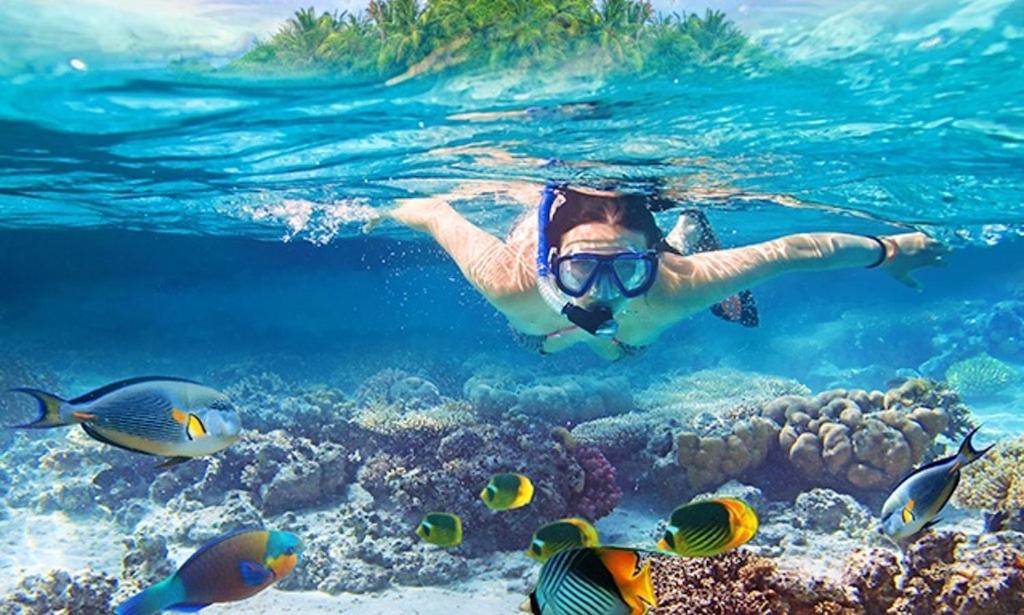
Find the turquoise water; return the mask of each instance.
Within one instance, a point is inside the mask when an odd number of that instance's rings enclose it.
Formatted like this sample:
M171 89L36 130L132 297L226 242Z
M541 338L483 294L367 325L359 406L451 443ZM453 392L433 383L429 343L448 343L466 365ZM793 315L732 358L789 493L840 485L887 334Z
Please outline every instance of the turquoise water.
M658 385L703 370L736 370L798 381L814 393L834 387L886 390L891 381L912 375L943 379L950 364L986 353L1017 375L993 395L964 396L992 439L1024 433L1019 413L1024 356L1024 248L1024 3L989 0L890 8L858 4L841 10L801 3L739 19L740 26L778 60L778 66L754 71L714 68L647 77L595 74L576 64L539 72L447 73L390 86L317 77L286 79L179 68L188 51L162 55L154 38L132 52L75 46L26 51L17 31L1 44L10 56L0 67L0 357L3 386L51 386L69 397L122 378L146 374L178 375L226 388L269 371L285 383L252 412L260 434L286 424L299 390L327 387L362 405L359 389L391 368L433 382L441 399L466 401L471 379L502 373L523 386L556 377L594 383L624 376L633 399L626 409L647 408ZM362 225L398 198L436 194L470 181L543 181L549 178L623 187L670 186L684 204L704 208L725 245L738 246L796 232L826 230L878 234L922 229L953 247L948 268L920 271L923 291L907 289L876 270L789 275L755 289L762 325L749 331L700 314L674 328L637 361L611 365L580 351L539 358L513 343L504 319L474 291L440 249L422 235L387 223L364 235ZM60 466L50 475L17 470L45 450L83 448L84 440L61 432L0 438L6 506L10 520L55 512L24 492L51 493L61 481L94 483L102 468L149 473L149 463L111 450L79 468ZM83 556L71 543L99 519L101 542L134 532L134 512L94 495L68 504L57 547L40 548L22 574L91 564L117 574L122 551ZM605 529L614 534L650 510L657 519L677 504L626 459L617 476L628 496ZM477 199L456 204L469 219L500 238L524 212L510 200ZM333 494L295 508L304 524L312 513L352 505L350 494ZM188 553L201 541L168 536L172 557ZM516 586L490 607L495 613L526 596ZM140 508L160 509L160 498L128 490ZM20 419L32 410L8 397L0 408ZM262 524L296 524L295 518L263 510ZM391 585L446 586L444 580L400 578ZM8 545L35 544L27 537L3 525ZM542 418L520 429L536 439L548 427ZM304 594L302 612L331 608ZM312 425L291 426L292 435L315 439ZM384 589L360 590L372 606ZM344 445L343 425L323 420ZM183 491L196 470L178 469ZM877 514L878 494L860 497ZM572 427L577 419L557 416L550 421ZM409 600L444 602L429 592ZM675 215L666 211L658 219L668 229ZM317 591L315 581L287 589ZM388 612L386 604L352 612Z

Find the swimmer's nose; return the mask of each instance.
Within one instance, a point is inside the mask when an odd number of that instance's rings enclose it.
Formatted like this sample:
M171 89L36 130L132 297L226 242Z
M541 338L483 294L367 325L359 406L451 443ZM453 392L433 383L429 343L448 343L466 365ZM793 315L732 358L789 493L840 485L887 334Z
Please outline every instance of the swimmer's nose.
M619 292L617 288L606 275L601 275L596 282L591 294L594 301L600 302L605 301L610 301L619 297Z

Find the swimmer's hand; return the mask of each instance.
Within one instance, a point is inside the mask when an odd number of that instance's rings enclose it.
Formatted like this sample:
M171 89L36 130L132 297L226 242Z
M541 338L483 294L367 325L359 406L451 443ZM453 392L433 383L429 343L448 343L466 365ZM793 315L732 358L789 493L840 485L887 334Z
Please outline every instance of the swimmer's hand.
M399 199L393 208L366 222L362 228L363 233L369 233L381 223L390 219L415 230L425 231L429 222L437 216L440 210L450 206L453 201L468 200L490 195L497 196L502 195L523 206L529 206L538 202L541 186L521 181L473 181L460 185L446 193L425 197Z
M362 231L368 233L385 220L392 220L415 230L426 231L429 224L436 215L439 209L448 205L444 197L433 197L409 198L396 200L396 206L363 224Z
M920 288L920 283L909 274L913 271L926 266L935 266L942 267L946 265L943 258L949 251L942 243L920 232L884 236L884 241L889 244L888 260L880 267L906 286L914 288Z

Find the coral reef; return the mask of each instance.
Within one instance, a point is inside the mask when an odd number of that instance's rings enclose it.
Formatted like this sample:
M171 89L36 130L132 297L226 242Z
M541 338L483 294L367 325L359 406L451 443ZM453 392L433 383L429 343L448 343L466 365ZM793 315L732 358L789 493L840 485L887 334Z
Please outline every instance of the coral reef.
M632 412L587 421L572 427L572 435L580 444L596 446L636 485L665 485L673 493L717 485L761 464L774 436L757 415L762 404L782 394L807 392L807 388L795 381L728 369L701 370L691 374L670 374L659 378L636 397L641 407ZM678 465L669 456L675 445L675 434L688 427L698 436L720 439L722 443L711 443L713 456L728 445L740 453L726 464L728 471L713 465L694 466L694 481L690 484L685 473L680 474ZM688 455L705 458L697 446L691 446ZM740 435L730 440L734 426L741 423L747 427L739 429Z
M393 584L408 585L440 585L467 577L472 569L472 563L463 555L451 553L418 540L401 514L376 509L371 499L365 498L359 502L344 505L336 511L314 513L302 516L285 515L281 520L281 526L308 538L303 557L304 564L281 583L280 589L313 589L331 593L347 592L362 593L380 590Z
M52 571L45 575L32 576L22 579L18 587L0 601L0 615L75 615L87 613L104 613L110 611L112 596L117 586L117 580L110 575L88 569L74 574L61 570Z
M979 460L963 468L960 483L951 500L957 507L981 510L989 514L988 520L989 529L998 529L1005 520L1017 521L1022 515L1024 510L1024 436L1013 440L999 443Z
M739 422L728 436L710 436L702 437L685 431L676 438L676 455L678 466L686 469L686 474L690 487L695 490L713 487L740 476L761 465L777 439L778 427L770 420L760 416Z
M6 505L44 512L60 510L83 521L92 518L118 525L127 534L116 596L112 578L61 573L24 581L16 612L89 611L79 587L96 587L92 600L122 599L174 570L167 551L193 547L240 526L271 526L300 533L306 541L304 563L280 588L344 592L372 592L394 585L444 585L491 567L520 585L529 567L493 563L496 551L522 551L539 525L569 515L594 521L612 512L628 487L655 485L678 505L694 492L743 477L778 498L778 475L793 483L788 502L767 500L757 487L731 483L719 490L750 500L762 518L762 529L746 550L706 561L658 560L662 582L673 592L662 608L693 608L692 612L860 613L869 604L907 600L881 550L850 564L850 588L779 569L765 554L809 560L825 545L835 548L838 559L856 544L872 544L870 513L846 494L884 485L909 466L937 452L933 443L940 433L952 438L970 426L970 416L953 391L927 380L911 379L883 392L832 390L812 396L800 383L724 369L655 378L648 388L619 376L577 378L480 369L464 383L432 380L423 374L393 369L379 370L350 395L329 386L292 384L270 372L241 370L227 390L245 413L243 438L223 452L164 470L154 468L152 459L96 443L77 429L45 434L15 434L17 455L0 456L0 485L10 484ZM479 491L493 473L509 471L527 473L537 490L530 506L494 515L479 499ZM448 551L418 540L412 531L423 514L437 509L459 513L466 531L463 544ZM697 609L722 592L719 611ZM965 565L973 555L958 553L950 566ZM986 546L1000 558L1008 543ZM875 482L860 480L871 470L881 477ZM464 400L445 396L461 387ZM868 584L888 577L894 585Z
M876 521L869 510L850 496L823 488L817 488L797 495L793 502L766 499L759 488L732 481L712 492L699 495L694 499L704 499L718 497L736 497L750 504L758 514L760 525L757 533L746 547L759 555L783 558L787 561L816 561L825 550L837 558L867 544L886 544L877 532Z
M346 435L345 427L354 405L343 392L333 388L322 386L300 388L287 383L276 373L261 371L244 375L223 390L235 403L242 413L243 427L263 432L281 429L293 435L305 437L317 442L326 440L343 442Z
M616 483L616 470L602 453L600 448L585 446L578 448L573 452L577 462L583 470L584 474L582 489L576 488L578 496L574 504L576 512L586 518L594 520L607 516L618 504L622 496L622 492Z
M969 544L961 533L929 533L910 546L902 560L891 550L874 548L855 551L844 560L840 579L781 569L771 560L756 556L745 548L710 558L692 559L657 557L652 564L652 574L659 606L655 613L687 613L743 615L759 615L765 613L859 615L926 615L939 614L974 615L1024 612L1024 535L1010 532L982 539L976 544Z
M1024 302L1015 300L999 301L972 323L984 341L988 350L992 355L1012 360L1024 360Z
M1013 368L1002 361L985 354L979 354L951 365L946 371L945 378L949 385L965 396L973 398L980 398L989 397L1000 394L1010 385L1020 380L1020 374Z
M793 468L804 481L804 486L826 486L849 492L886 488L928 455L936 437L943 434L953 438L971 425L967 410L951 392L933 381L912 378L886 392L836 389L820 393L812 397L787 395L764 404L754 416L735 422L727 435L700 436L692 431L684 431L676 437L675 450L678 466L685 470L688 485L692 490L707 489L734 478L756 477L755 470L767 465L777 474L778 463L764 464L768 457Z
M780 571L771 560L754 555L745 548L713 557L698 559L658 557L652 561L652 579L659 605L651 613L666 615L677 613L699 613L703 615L762 615L766 613L786 613L792 615L816 615L824 613L837 615L858 614L857 605L850 600L842 589L836 585Z
M191 462L184 467L158 475L150 487L150 494L157 502L168 502L171 511L184 512L205 507L235 505L234 509L254 508L267 515L324 504L341 497L354 474L348 451L342 445L329 441L316 444L305 438L292 436L283 431L279 430L264 434L246 430L237 443L217 456ZM251 515L231 515L224 520L251 521Z
M806 395L811 392L807 387L793 380L725 368L687 373L669 373L645 389L640 397L639 407L643 410L664 415L670 414L682 423L690 423L694 418L706 413L703 418L711 423L703 435L711 435L712 431L722 436L726 432L732 419L756 408L777 397L788 395Z
M441 403L442 397L438 388L435 384L421 377L412 375L397 369L386 369L380 371L362 383L354 395L354 401L359 405L393 405L403 409L421 409L434 407Z
M635 406L629 380L621 375L601 378L586 376L552 376L534 379L526 383L515 383L504 377L476 376L467 380L463 388L463 395L481 417L498 419L518 415L537 417L556 424L575 424L594 419L622 414L633 410Z
M888 612L900 615L913 615L929 613L955 613L959 615L979 615L991 613L1024 613L1024 564L1022 535L1017 534L1011 542L987 541L971 547L962 533L927 533L909 548L904 558L904 570L900 580L900 596L888 607Z
M841 531L854 536L861 534L872 525L873 521L870 512L850 496L837 493L827 489L816 488L798 495L794 503L793 511L795 515L794 527L827 534Z
M410 519L432 510L451 510L462 515L466 538L462 549L469 553L478 553L499 549L524 549L533 531L545 522L566 516L583 515L595 520L611 511L621 495L615 481L615 470L598 449L591 447L567 447L545 435L523 434L508 424L495 425L483 423L461 427L447 434L439 434L417 447L394 447L372 453L359 470L358 481L380 504L399 507ZM530 476L537 490L530 506L496 515L490 514L478 497L479 491L492 474L505 471L521 472ZM477 532L472 528L488 528Z

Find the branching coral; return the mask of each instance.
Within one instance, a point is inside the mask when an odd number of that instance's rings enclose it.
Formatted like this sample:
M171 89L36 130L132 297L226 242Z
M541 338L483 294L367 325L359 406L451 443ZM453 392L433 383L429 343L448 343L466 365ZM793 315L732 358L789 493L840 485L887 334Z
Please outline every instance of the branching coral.
M376 434L391 437L409 437L413 434L420 434L425 437L441 436L463 426L475 424L476 420L468 404L457 402L448 402L440 406L428 409L405 411L397 405L374 403L360 410L355 414L354 423L360 427Z
M961 481L953 496L953 502L957 507L982 510L992 514L994 518L999 519L1019 515L1024 509L1024 437L1001 443L977 461L962 469Z
M587 518L596 520L608 515L617 505L622 496L622 492L616 484L616 470L597 447L578 447L573 453L584 472L584 482L572 504L575 513Z

